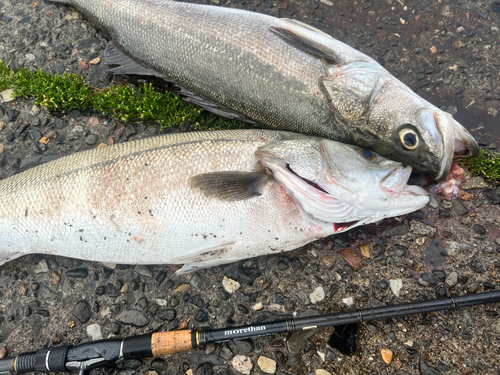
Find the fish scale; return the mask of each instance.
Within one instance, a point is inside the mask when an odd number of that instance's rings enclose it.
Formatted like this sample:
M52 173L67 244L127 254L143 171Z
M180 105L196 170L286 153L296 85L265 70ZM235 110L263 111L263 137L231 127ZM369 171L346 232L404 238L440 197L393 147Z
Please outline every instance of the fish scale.
M43 253L104 262L135 264L188 263L185 271L275 252L292 250L320 237L348 229L314 217L314 212L345 222L350 220L346 215L356 215L356 225L388 215L415 210L428 202L427 192L422 191L388 194L377 187L371 169L379 170L382 176L403 170L400 164L382 158L376 166L365 160L355 147L294 133L264 130L237 130L170 134L88 150L46 163L0 181L0 264L26 253ZM218 192L231 196L233 188L240 189L242 184L230 184L234 175L256 181L245 196L246 187L233 199L227 199ZM330 184L321 177L325 173L339 180L333 184L338 188L345 180L350 186L339 199L329 197ZM362 210L378 199L395 203L386 210L377 206L363 214ZM361 211L349 203L349 194L354 196L352 201L361 200ZM303 199L315 199L309 211ZM201 177L200 182L193 183L193 177ZM297 171L289 173L285 165ZM334 203L324 206L330 199ZM408 177L403 176L403 186Z

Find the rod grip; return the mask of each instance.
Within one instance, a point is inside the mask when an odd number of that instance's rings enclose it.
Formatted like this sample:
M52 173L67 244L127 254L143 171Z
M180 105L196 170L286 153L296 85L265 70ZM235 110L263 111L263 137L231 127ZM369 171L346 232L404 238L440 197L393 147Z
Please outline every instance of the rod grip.
M160 356L190 350L199 346L198 345L196 339L196 331L188 330L176 330L174 331L153 333L151 343L152 351L154 356Z

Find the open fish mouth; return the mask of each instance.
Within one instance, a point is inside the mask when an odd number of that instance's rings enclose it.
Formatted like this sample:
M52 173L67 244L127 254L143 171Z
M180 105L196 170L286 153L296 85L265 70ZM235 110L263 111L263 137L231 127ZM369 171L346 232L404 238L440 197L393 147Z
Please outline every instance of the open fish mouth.
M470 133L459 123L454 119L455 138L454 147L454 158L468 158L476 156L479 154L479 147L477 143Z

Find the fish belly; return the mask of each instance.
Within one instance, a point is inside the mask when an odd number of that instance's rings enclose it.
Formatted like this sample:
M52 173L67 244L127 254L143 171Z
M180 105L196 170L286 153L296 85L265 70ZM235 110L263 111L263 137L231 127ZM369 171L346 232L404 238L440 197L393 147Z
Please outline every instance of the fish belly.
M237 202L226 202L205 196L188 185L189 177L202 173L221 171L252 171L258 161L254 154L258 147L285 136L285 133L248 130L235 132L206 132L162 136L100 148L68 156L29 170L0 182L0 196L3 203L0 207L0 253L44 253L105 262L137 264L151 264L213 261L212 265L277 251L294 249L311 240L311 233L302 229L309 226L294 203L274 180L267 185L261 196Z

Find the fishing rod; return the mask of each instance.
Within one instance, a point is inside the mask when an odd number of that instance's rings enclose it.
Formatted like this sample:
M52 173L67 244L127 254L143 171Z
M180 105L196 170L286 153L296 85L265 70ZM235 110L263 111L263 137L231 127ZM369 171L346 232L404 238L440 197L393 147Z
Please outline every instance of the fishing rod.
M416 302L340 312L312 317L308 317L210 330L180 330L165 332L159 332L134 336L122 339L118 338L100 340L79 345L73 347L69 345L43 349L32 352L20 354L12 358L0 359L0 373L11 372L23 373L30 372L59 372L78 371L80 375L87 375L93 369L99 367L112 367L124 360L137 359L170 354L186 351L208 344L253 337L271 335L281 333L291 333L299 331L342 325L409 315L426 313L443 310L449 310L483 304L500 302L500 291L491 291L483 293Z

